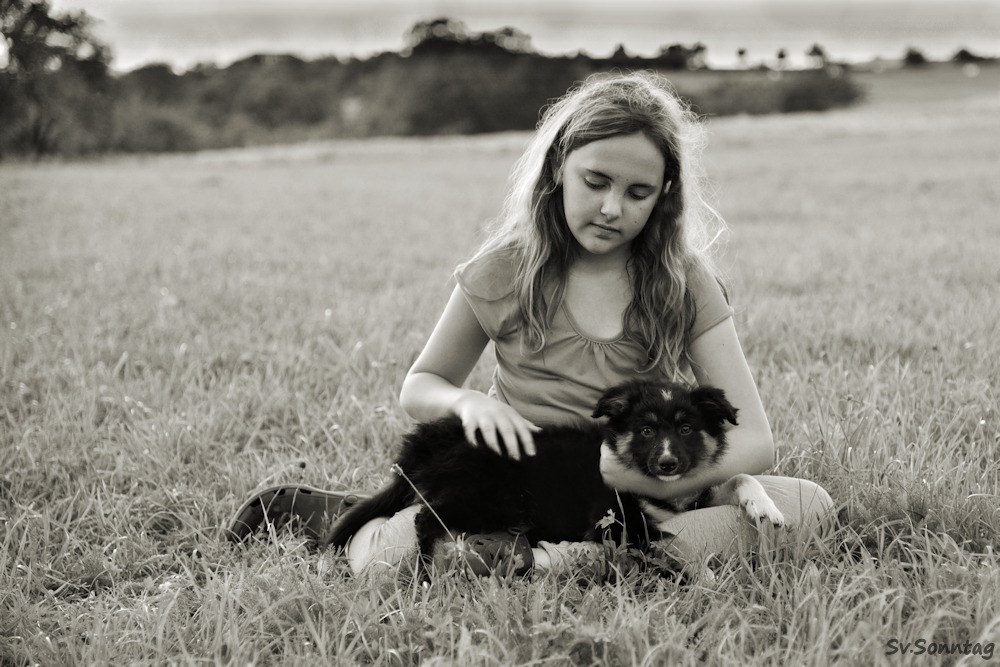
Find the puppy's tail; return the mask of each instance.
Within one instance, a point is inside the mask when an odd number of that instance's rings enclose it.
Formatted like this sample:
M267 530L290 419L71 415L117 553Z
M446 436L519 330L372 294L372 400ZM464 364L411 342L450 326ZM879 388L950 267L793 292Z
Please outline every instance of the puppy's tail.
M320 549L330 546L337 548L343 548L351 537L365 524L378 517L390 516L414 503L415 499L411 488L405 480L400 477L396 477L374 495L359 502L338 518L328 532L319 542Z

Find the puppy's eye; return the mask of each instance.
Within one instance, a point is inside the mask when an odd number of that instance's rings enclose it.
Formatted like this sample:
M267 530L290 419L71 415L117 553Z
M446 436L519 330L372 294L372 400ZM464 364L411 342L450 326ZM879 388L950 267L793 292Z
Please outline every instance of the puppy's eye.
M654 436L655 432L653 428L648 426L644 426L640 431L640 434L644 437L648 438Z
M682 424L678 429L678 433L682 436L687 436L691 434L693 430L689 424Z

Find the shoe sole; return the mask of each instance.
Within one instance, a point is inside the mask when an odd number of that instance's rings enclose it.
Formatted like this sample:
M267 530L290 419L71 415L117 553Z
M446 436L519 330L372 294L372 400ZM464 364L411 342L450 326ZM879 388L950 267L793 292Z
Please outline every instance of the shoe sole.
M498 575L503 576L524 576L533 570L533 558L530 545L524 537L515 533L501 531L499 532L468 536L464 548L465 564L472 573L478 576Z
M355 492L333 492L306 485L278 485L256 492L247 499L235 513L226 530L226 538L232 543L243 543L264 527L271 528L280 518L295 524L297 528L313 541L319 541L324 534L329 523L347 509L366 497Z

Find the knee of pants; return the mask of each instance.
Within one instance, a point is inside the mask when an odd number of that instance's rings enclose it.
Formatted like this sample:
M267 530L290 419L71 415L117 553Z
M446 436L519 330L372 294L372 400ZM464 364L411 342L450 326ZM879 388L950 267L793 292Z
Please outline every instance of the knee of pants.
M360 528L351 538L346 547L346 554L351 571L356 575L367 569L395 567L415 553L418 545L414 520L420 509L419 504L402 509L391 517L381 517L371 520Z
M768 476L757 476L761 483L785 518L787 526L791 528L797 527L818 529L826 527L832 520L835 515L836 506L831 496L822 486L809 480L788 477Z

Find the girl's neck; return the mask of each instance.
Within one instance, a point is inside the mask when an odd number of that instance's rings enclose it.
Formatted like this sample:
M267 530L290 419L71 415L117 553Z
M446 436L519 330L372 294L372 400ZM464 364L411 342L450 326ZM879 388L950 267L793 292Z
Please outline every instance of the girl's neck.
M630 253L625 248L625 251L606 255L596 255L584 252L579 253L575 256L568 267L571 274L596 276L601 275L611 275L616 276L626 274Z
M624 313L632 299L631 279L628 269L627 255L616 256L580 254L569 266L563 302L572 325L585 338L597 341L611 341L620 338L623 332Z

